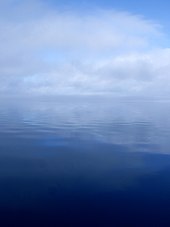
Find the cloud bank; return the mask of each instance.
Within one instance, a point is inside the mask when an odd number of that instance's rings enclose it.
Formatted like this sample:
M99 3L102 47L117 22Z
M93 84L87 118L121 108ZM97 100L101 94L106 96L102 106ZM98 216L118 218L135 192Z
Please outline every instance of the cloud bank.
M134 15L127 12L121 12L109 10L103 10L97 9L92 12L66 11L51 7L42 1L24 1L9 0L0 2L0 48L1 52L0 59L0 93L5 95L37 94L111 94L121 96L169 96L170 81L169 77L170 67L170 48L162 48L165 38L160 25L144 18L138 15Z

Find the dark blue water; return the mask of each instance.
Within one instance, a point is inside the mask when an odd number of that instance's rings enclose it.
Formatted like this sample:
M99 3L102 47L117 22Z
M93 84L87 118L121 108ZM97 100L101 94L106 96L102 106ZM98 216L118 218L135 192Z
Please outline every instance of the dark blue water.
M170 102L119 100L108 98L74 98L39 99L33 100L28 99L0 100L0 226L31 226L84 227L143 226L170 226Z

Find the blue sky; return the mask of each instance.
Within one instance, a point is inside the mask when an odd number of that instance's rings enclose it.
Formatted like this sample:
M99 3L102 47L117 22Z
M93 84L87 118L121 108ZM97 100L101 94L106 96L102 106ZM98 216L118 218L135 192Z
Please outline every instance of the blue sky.
M132 0L118 0L120 1L114 0L81 0L83 1L77 0L71 0L73 1L65 0L59 1L53 0L49 0L48 3L55 7L60 7L63 9L70 9L75 10L75 9L84 11L84 10L88 11L89 10L94 10L97 8L108 9L112 9L122 11L127 11L135 14L139 14L152 20L154 20L158 21L166 26L170 26L168 21L170 16L169 14L170 2L167 0L144 0L140 1Z
M117 96L127 96L170 97L170 73L169 22L169 10L170 3L163 1L135 1L131 0L113 1L109 0L101 1L94 0L82 1L70 1L66 0L60 1L48 0L50 1L38 0L1 0L0 5L0 47L1 51L0 62L0 74L1 80L0 93L5 95L14 94L22 95L47 94L109 94Z

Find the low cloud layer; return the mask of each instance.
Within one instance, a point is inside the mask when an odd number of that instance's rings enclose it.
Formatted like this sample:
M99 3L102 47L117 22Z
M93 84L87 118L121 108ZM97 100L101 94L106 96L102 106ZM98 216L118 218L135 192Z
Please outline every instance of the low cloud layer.
M8 0L0 2L0 47L1 51L0 62L0 94L94 94L110 94L128 96L168 96L170 88L169 74L170 70L170 49L166 48L162 48L166 38L163 33L160 25L145 19L140 16L131 14L127 12L120 12L108 10L97 10L93 12L63 11L52 8L42 1L22 1Z

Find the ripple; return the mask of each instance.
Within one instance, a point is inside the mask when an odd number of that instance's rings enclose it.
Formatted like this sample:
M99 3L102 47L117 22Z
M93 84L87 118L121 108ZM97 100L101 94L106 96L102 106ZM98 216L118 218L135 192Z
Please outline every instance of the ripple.
M127 149L136 152L157 152L170 153L170 121L167 117L170 111L170 108L166 102L150 103L146 102L142 103L135 102L131 103L123 102L106 103L82 102L63 102L34 102L12 106L7 103L4 104L0 112L1 138L7 136L17 140L20 139L21 141L26 140L39 143L45 146L51 146L55 147L68 145L72 140L81 141L86 141L94 143L113 145L125 145ZM0 144L4 143L4 141L0 141Z

